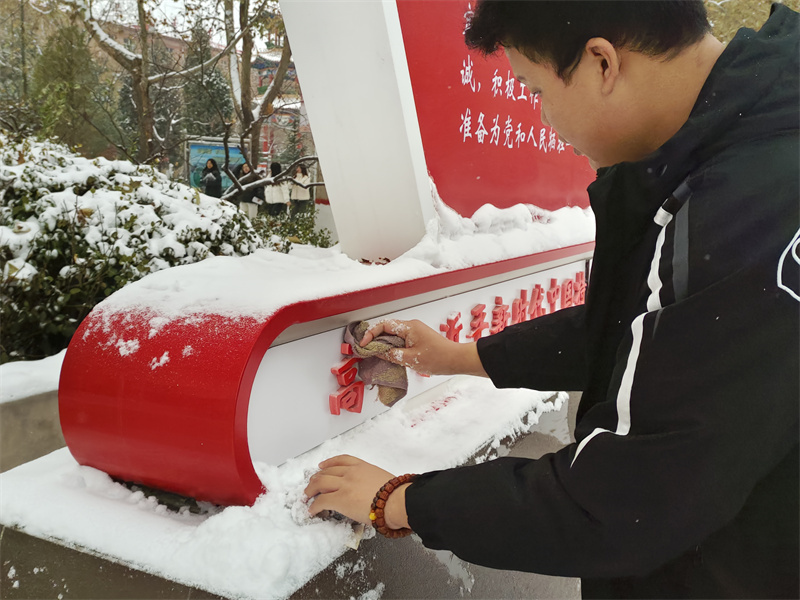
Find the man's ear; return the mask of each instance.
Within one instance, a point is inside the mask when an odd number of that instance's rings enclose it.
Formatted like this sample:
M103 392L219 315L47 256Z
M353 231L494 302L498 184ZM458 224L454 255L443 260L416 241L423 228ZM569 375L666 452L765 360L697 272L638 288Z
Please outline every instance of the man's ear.
M617 82L620 73L621 59L619 52L609 41L604 38L597 37L589 39L585 46L585 58L589 59L594 71L601 79L601 93L608 94L612 92Z

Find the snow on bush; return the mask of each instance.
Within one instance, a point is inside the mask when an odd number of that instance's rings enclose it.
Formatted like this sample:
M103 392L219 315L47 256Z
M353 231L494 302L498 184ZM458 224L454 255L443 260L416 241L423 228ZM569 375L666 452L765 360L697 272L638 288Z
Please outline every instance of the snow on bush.
M2 332L0 363L13 359L49 356L64 348L81 320L97 302L128 283L165 268L199 261L211 255L244 256L265 245L248 219L230 203L202 195L190 187L172 181L151 167L100 158L90 160L74 154L61 145L25 139L17 143L0 132L0 289Z

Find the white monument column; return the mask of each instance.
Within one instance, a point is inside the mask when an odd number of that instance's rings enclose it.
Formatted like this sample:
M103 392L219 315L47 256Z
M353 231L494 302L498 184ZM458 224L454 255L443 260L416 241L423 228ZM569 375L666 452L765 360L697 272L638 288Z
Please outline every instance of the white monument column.
M397 9L394 0L281 0L280 4L329 197L332 212L343 252L354 259L395 258L414 246L424 234L426 222L434 216L428 176Z

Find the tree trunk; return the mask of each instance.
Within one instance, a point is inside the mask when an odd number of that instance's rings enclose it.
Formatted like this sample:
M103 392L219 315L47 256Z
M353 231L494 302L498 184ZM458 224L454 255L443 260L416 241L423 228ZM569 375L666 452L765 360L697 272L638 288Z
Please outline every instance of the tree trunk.
M231 94L233 102L235 114L240 124L243 120L241 101L241 83L239 73L238 57L236 52L231 52L229 59L229 73L231 84ZM229 46L235 38L235 30L233 12L233 0L224 0L224 22L226 38L226 42Z
M246 131L252 123L254 118L252 108L253 101L251 81L251 75L252 53L254 45L253 41L252 30L248 28L242 37L241 68L241 98L243 117L242 130ZM241 0L239 4L239 25L241 29L248 21L249 5L249 0Z
M261 155L260 141L262 124L273 112L273 103L279 94L291 60L291 49L289 43L288 37L284 36L282 54L272 82L265 93L257 112L256 122L252 126L252 131L251 138L252 142L251 153L252 158L251 161L254 165L259 163Z
M144 163L155 154L155 145L153 140L155 123L151 99L149 93L150 86L147 78L142 75L140 66L132 72L132 86L136 108L137 118L137 132L138 144L136 158L140 163Z
M28 81L26 55L26 41L25 18L25 4L27 0L22 0L20 3L20 53L22 77L22 98L27 101L28 95Z
M144 0L137 0L139 31L139 40L141 61L133 73L133 85L137 109L138 125L138 142L137 159L141 162L145 162L156 154L154 135L155 123L154 112L150 95L149 70L150 60L149 56L148 23L148 17L144 4Z
M251 81L252 63L254 43L251 29L247 29L242 37L241 70L242 85L241 96L242 111L243 115L242 128L243 132L251 131L249 138L249 154L248 159L254 170L259 162L259 135L258 128L252 129L255 118L253 111L253 97ZM241 0L239 7L239 18L240 28L248 21L249 5L249 0Z
M261 123L259 122L258 126L254 128L250 138L250 162L255 168L260 163L261 157Z

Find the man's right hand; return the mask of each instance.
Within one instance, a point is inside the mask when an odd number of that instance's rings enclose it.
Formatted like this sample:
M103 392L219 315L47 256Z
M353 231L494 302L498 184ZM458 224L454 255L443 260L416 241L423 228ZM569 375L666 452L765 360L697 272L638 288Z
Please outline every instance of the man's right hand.
M477 343L460 343L451 341L418 320L405 321L389 319L378 323L370 328L365 334L360 343L365 347L373 338L385 333L395 335L405 339L405 348L394 348L379 357L390 362L408 367L420 373L431 375L445 375L464 374L482 376L488 376L483 368L477 350Z

